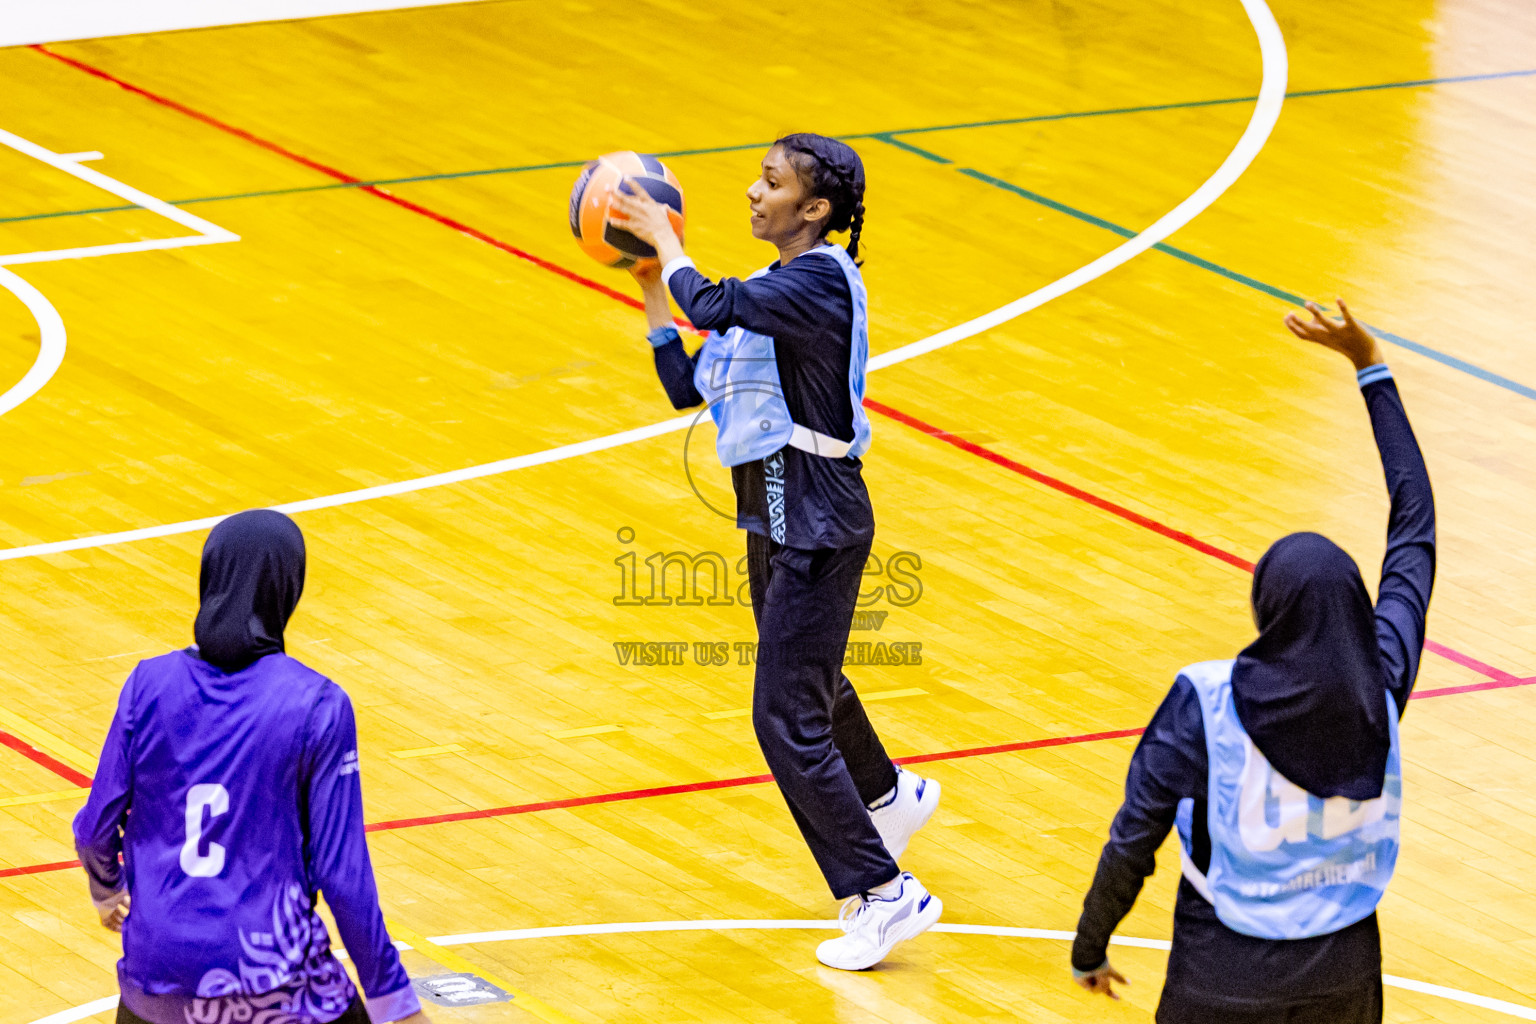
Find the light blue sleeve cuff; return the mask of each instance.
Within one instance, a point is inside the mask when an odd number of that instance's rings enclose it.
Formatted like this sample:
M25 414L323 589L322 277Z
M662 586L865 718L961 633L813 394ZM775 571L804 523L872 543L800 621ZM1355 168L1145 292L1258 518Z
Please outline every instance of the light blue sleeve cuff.
M695 262L689 257L685 255L674 258L664 266L661 273L661 281L665 287L670 287L671 277L679 270L685 267L696 269Z
M1074 967L1072 969L1074 979L1082 979L1092 974L1109 966L1110 960L1106 955L1104 962L1092 971L1080 971Z
M1362 388L1369 384L1392 378L1391 371L1385 363L1378 363L1357 372L1357 383Z
M646 337L652 348L660 348L674 341L680 341L681 337L677 328L671 325L662 325L651 330Z
M405 1018L421 1010L421 1005L414 989L408 981L406 985L395 991L382 996L365 998L365 1003L369 1018L375 1024L385 1024Z

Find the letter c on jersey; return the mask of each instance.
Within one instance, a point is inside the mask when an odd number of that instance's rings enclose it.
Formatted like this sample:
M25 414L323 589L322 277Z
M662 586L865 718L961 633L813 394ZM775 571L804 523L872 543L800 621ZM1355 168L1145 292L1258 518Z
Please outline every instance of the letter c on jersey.
M200 853L202 843L203 813L207 809L210 819L226 813L229 807L229 797L226 789L220 784L196 784L188 790L185 818L186 824L186 839L180 853L180 864L184 872L191 877L215 877L221 872L225 862L225 848L220 844L209 842L207 855Z

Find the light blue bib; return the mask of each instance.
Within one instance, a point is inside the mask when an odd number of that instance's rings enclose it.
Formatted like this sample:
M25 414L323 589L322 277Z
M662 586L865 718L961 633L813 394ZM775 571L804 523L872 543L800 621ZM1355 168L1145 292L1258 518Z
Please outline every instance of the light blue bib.
M1253 743L1238 719L1230 684L1233 660L1198 663L1181 671L1199 694L1209 761L1208 820L1211 848L1210 869L1202 875L1191 859L1193 799L1180 801L1177 818L1184 875L1215 908L1218 918L1233 931L1268 939L1308 938L1335 932L1368 916L1376 908L1392 876L1398 852L1402 791L1397 709L1390 694L1384 693L1390 726L1390 747L1382 796L1362 802L1311 795L1278 773Z
M784 400L772 337L738 327L708 335L700 352L694 377L695 386L706 402L717 429L717 453L727 468L766 457L788 445L828 458L858 457L868 450L872 431L862 405L865 389L865 370L868 359L867 296L859 269L841 246L826 244L796 258L823 256L836 259L848 280L853 306L852 346L849 367L849 390L853 411L854 441L846 442L793 423ZM752 275L751 279L767 274L766 268Z

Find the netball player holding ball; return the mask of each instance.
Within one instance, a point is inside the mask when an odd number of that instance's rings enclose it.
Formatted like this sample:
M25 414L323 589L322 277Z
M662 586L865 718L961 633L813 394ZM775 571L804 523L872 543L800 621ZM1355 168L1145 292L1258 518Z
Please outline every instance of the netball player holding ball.
M797 133L776 141L762 161L760 178L748 188L753 236L777 247L779 260L746 279L707 280L687 257L666 207L629 182L612 196L613 221L656 250L656 263L644 261L631 268L642 287L657 371L672 403L680 409L707 403L718 430L717 454L732 471L739 527L747 531L749 580L759 635L752 716L759 743L787 804L835 897L847 900L840 915L844 934L819 944L817 958L829 967L856 971L876 965L898 943L922 933L939 919L942 903L896 863L914 833L931 817L939 801L939 785L893 766L841 666L875 523L859 460L870 445L870 427L862 408L868 352L866 294L856 259L863 218L864 169L856 152L838 140ZM687 355L670 313L668 291L697 329L711 332L697 353ZM851 231L847 248L828 242L828 232Z

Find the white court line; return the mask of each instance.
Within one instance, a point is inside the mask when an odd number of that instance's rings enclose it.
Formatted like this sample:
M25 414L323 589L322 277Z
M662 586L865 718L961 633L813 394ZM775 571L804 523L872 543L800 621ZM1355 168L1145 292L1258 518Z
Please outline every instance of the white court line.
M462 0L216 0L49 0L45 2L5 4L5 17L0 19L0 47L110 36L159 32L266 21L305 19L333 15L466 2Z
M701 921L664 921L602 924L479 932L434 937L429 940L438 945L447 946L560 937L690 931L765 930L839 930L839 922L830 920L705 920ZM1416 992L1486 1009L1522 1020L1536 1021L1536 1009L1518 1004L1430 983L1384 974L1383 985ZM1059 941L1072 941L1076 934L1071 931L995 926L939 923L930 928L931 932ZM1172 947L1169 941L1116 935L1109 940L1112 945L1167 951ZM67 1021L49 1018L32 1024L67 1024Z
M1098 258L1046 286L986 314L870 359L868 369L878 369L939 349L1002 324L1067 293L1116 268L1172 235L1215 202L1244 172L1261 151L1280 113L1285 94L1288 63L1284 38L1264 0L1241 0L1258 36L1263 64L1263 77L1258 99L1246 130L1216 172L1192 194L1138 234Z
M1264 146L1282 110L1287 82L1287 55L1283 36L1265 0L1240 0L1260 42L1262 80L1257 101L1245 131L1219 168L1192 194L1142 232L1074 272L989 313L870 359L870 370L887 367L971 337L1003 323L1083 285L1121 265L1173 234L1210 206L1245 171ZM686 416L551 449L420 478L273 506L287 513L332 507L459 483L596 452L685 429L696 417ZM0 549L0 561L60 553L199 531L214 526L225 514L200 519L59 541Z
M700 920L611 923L466 933L431 937L430 942L443 947L496 942L584 936L697 931L768 930L839 930L839 922L830 920ZM1385 974L1383 984L1493 1011L1516 1019L1536 1021L1536 1009L1458 989ZM1072 931L943 923L932 926L931 932L1070 942L1075 936ZM110 996L41 1018L30 1024L68 1024L116 1006L119 997ZM1167 951L1172 947L1170 941L1133 937L1112 936L1111 945ZM412 948L402 943L395 943L399 949Z
M201 234L195 235L117 243L15 254L0 255L0 267L146 251L172 249L211 244L217 244L239 240L238 236L221 237Z
M41 292L5 266L123 253L238 241L240 236L91 168L81 166L80 160L101 158L97 151L61 155L12 133L0 129L0 143L197 232L190 236L16 254L0 255L0 286L12 292L30 310L40 329L39 354L24 378L0 395L0 415L4 415L39 391L60 368L67 346L67 333L57 310Z
M59 154L10 132L0 129L0 143L196 232L196 235L16 254L0 255L0 266L53 261L130 252L239 241L239 236L206 220L96 170L82 165L78 158L92 154Z
M30 1024L68 1024L107 1010L111 1010L117 1007L120 998L116 995L105 997L37 1019Z
M33 365L20 381L0 395L0 416L24 402L44 386L61 365L66 347L66 330L57 310L40 291L10 270L0 267L0 285L15 295L31 312L39 327L39 353Z

